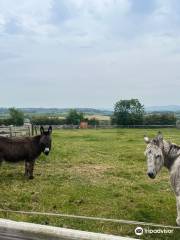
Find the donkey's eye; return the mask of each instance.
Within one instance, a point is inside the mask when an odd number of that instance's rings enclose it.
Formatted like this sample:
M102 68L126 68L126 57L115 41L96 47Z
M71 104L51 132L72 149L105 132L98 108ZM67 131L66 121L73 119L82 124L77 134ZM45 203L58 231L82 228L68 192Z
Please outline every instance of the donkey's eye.
M160 158L160 156L162 155L158 154L157 153L156 158Z

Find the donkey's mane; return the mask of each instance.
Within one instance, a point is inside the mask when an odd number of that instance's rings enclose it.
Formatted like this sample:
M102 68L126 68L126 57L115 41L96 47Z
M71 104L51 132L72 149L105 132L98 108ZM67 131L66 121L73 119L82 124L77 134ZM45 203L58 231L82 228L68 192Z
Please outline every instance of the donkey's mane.
M169 141L163 141L165 146L168 144L169 146L169 153L170 153L172 149L173 151L174 152L180 150L180 145L179 145L175 143L173 143Z
M163 141L164 143L165 160L165 165L169 168L171 168L176 159L180 156L180 145L174 144L176 143L172 143L169 141Z
M174 146L172 147L178 150L180 149L180 145L178 145L174 143L169 143L172 145L170 146Z

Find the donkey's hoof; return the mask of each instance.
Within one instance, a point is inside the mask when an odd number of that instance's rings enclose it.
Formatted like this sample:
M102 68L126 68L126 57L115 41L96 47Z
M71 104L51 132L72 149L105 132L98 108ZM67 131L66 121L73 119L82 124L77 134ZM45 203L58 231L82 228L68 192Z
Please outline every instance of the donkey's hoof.
M29 179L33 180L31 179L35 178L33 176L29 176Z
M177 218L176 221L177 225L180 226L180 218Z

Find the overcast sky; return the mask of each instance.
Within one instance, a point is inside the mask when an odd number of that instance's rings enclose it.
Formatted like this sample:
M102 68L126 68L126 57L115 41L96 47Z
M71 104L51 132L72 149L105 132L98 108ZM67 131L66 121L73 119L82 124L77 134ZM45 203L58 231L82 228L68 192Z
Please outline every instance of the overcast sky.
M83 107L112 108L114 103L120 99L138 98L145 106L158 105L180 104L180 0L174 0L45 0L0 0L0 106L5 107L13 106L18 107Z

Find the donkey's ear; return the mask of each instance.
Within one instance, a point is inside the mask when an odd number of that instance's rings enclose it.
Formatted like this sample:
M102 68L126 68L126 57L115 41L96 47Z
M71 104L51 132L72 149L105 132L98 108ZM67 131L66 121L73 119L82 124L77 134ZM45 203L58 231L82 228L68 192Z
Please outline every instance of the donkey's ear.
M41 135L43 135L44 131L43 125L42 127L41 125L40 130Z
M148 143L146 144L150 143L150 141L149 136L148 138L145 134L144 139L145 143Z
M48 131L49 134L53 133L52 132L52 126L49 126Z
M161 132L159 131L157 135L158 142L159 141L163 141L163 136Z

